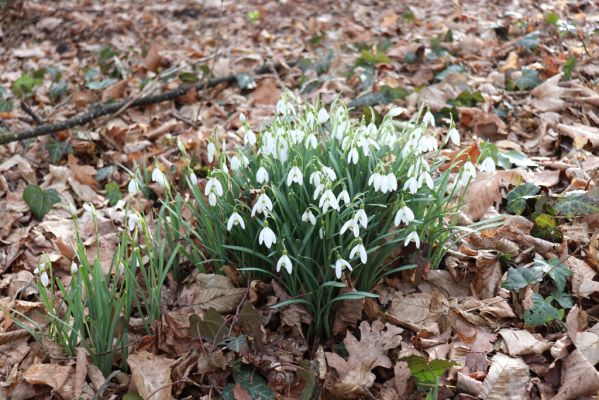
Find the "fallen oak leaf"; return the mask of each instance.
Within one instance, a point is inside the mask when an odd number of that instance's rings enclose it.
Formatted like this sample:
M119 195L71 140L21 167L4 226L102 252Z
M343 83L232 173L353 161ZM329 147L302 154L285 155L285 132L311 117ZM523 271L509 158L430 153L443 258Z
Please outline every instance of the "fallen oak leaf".
M325 353L328 366L336 371L338 379L330 380L327 388L332 397L345 399L360 398L365 395L365 390L373 386L376 376L371 372L375 367L392 368L393 364L386 354L388 350L398 347L402 340L402 329L388 323L384 324L381 320L376 320L370 325L364 320L360 325L360 341L349 331L343 341L349 354L347 361L336 353L329 352Z

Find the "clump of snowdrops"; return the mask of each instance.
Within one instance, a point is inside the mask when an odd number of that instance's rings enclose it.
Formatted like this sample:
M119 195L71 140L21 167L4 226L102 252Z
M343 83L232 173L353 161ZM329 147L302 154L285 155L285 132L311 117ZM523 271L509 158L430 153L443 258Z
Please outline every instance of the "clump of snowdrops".
M215 164L202 188L194 174L189 171L188 182L194 196L190 206L193 212L194 230L193 234L207 260L215 266L231 265L247 274L272 277L281 283L293 298L278 305L305 304L315 317L311 335L330 335L333 305L338 301L373 296L369 291L385 276L413 267L413 255L417 253L429 260L433 268L439 264L448 248L460 235L455 224L461 192L476 175L475 160L469 160L459 168L439 168L449 161L441 157L440 148L448 142L458 145L461 137L453 125L443 137L435 137L431 129L435 119L429 111L399 128L394 119L401 110L392 108L379 125L351 119L347 107L336 101L328 110L320 104L302 104L288 95L277 103L277 114L271 124L258 135L252 132L243 114L244 144L231 152L222 151L226 146L215 136L207 146L208 161ZM340 289L347 286L354 290L340 294Z

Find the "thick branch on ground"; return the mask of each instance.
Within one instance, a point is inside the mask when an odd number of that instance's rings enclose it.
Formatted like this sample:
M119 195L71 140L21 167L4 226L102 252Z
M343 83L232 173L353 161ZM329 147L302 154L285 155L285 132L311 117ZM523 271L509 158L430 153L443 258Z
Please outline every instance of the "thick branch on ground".
M140 107L167 101L173 100L183 95L195 86L198 91L213 87L225 82L229 84L236 82L237 78L239 74L218 78L205 82L200 82L195 84L184 84L175 89L155 95L151 95L139 98L129 104L127 100L106 104L96 104L91 107L85 112L63 121L40 125L34 128L18 132L0 135L0 145L6 144L15 141L19 141L54 133L77 126L83 125L92 121L102 116L112 114L118 112L121 108L134 107ZM264 65L254 70L254 74L259 75L275 71L271 65ZM295 63L289 63L290 66ZM276 66L277 69L282 66Z

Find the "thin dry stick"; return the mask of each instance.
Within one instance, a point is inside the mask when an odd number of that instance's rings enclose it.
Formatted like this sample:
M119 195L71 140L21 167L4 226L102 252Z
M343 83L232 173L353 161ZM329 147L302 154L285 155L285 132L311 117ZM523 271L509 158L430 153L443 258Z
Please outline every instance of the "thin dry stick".
M18 132L0 135L0 145L42 136L88 123L102 116L115 113L121 109L129 100L106 104L96 104L89 108L87 112L82 113L63 121L41 125L35 128L30 129ZM141 107L166 101L173 100L185 94L194 87L198 90L208 89L224 83L231 84L236 82L238 74L234 74L225 77L217 78L207 82L202 82L195 84L184 84L175 89L160 94L142 97L136 100L129 105L132 107ZM254 75L260 75L271 72L271 66L264 65L254 70ZM296 62L288 63L289 66L294 66Z

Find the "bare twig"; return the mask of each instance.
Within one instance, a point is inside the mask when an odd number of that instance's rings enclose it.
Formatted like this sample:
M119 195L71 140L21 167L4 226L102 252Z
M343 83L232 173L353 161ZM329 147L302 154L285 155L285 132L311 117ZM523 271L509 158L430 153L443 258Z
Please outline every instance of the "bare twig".
M118 112L129 100L106 104L97 104L92 106L85 112L63 121L45 124L34 128L18 132L0 135L0 145L6 144L11 142L29 139L53 133L88 123L102 116ZM237 74L214 79L207 82L202 82L195 84L184 84L175 89L162 93L139 98L133 102L128 106L135 107L141 107L166 101L173 100L185 94L194 87L198 90L208 89L224 83L229 84L235 83L237 79ZM271 72L271 66L264 65L254 70L254 75L260 75ZM296 63L288 63L292 67Z

